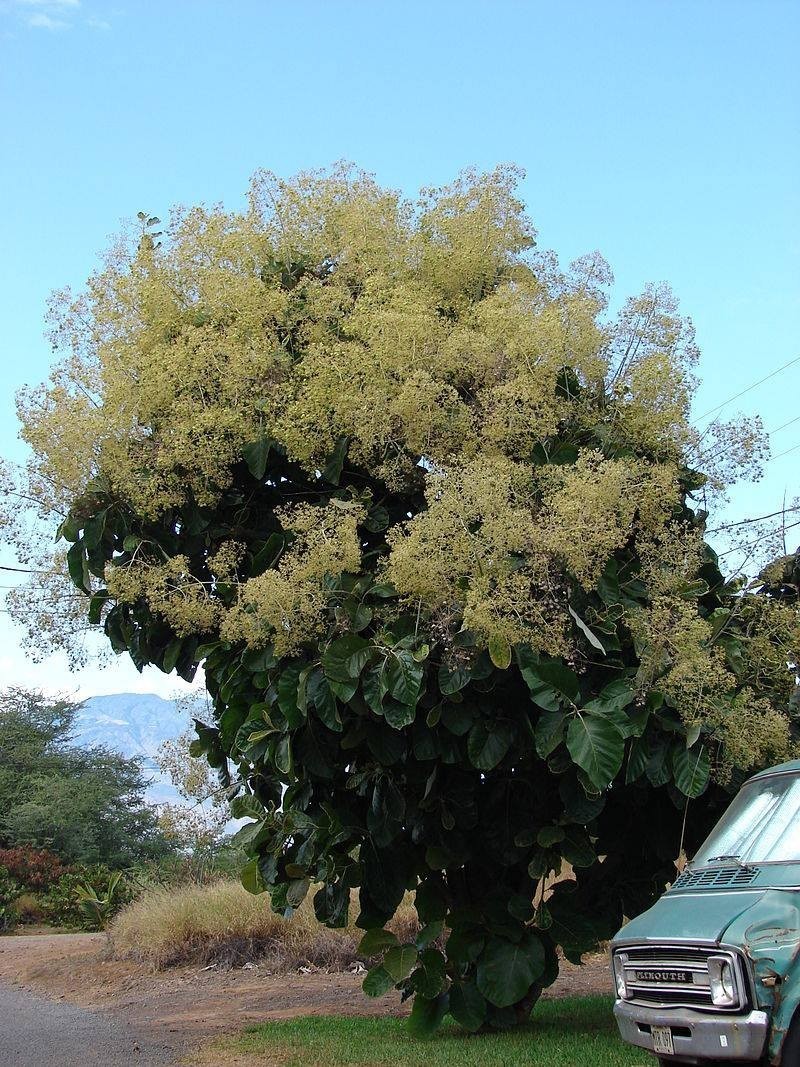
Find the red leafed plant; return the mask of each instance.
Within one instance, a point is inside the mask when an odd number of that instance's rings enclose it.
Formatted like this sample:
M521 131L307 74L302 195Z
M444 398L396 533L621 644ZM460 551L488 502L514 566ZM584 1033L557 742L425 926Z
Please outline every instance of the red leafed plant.
M46 849L36 849L30 846L18 846L13 848L0 849L0 867L4 867L15 880L23 887L34 890L45 889L58 880L66 870L58 856Z

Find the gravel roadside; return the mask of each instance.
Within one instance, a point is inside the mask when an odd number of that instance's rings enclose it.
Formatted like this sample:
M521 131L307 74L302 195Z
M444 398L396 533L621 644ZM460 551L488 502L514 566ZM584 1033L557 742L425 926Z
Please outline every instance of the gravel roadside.
M175 1062L175 1050L136 1032L126 1023L107 1014L101 1014L65 1003L52 1001L23 990L0 985L0 1061L9 1067L135 1067L148 1067Z

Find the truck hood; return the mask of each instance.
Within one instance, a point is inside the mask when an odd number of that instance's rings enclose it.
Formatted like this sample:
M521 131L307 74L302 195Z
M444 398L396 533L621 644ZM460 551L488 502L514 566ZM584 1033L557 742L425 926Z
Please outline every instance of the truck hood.
M677 893L664 895L651 908L632 920L617 933L613 941L684 940L719 943L729 926L745 912L757 905L765 894L764 889L734 891L707 891L696 894Z

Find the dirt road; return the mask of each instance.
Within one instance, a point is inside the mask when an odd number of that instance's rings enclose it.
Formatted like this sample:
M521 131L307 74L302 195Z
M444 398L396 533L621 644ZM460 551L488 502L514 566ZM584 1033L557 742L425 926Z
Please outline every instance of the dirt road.
M272 974L262 967L250 965L243 969L183 967L156 974L137 962L111 959L104 934L48 934L0 937L0 988L12 988L80 1009L98 1018L98 1025L121 1025L158 1049L172 1051L177 1058L210 1037L236 1031L260 1021L302 1015L404 1013L396 994L371 1001L361 991L361 977L347 972ZM597 955L578 968L564 962L561 975L546 995L559 996L612 991L606 958ZM126 1067L170 1061L140 1056L126 1058ZM39 1059L35 1062L67 1064L66 1060ZM23 1067L28 1061L11 1059L15 1067ZM72 1031L67 1025L57 1030L58 1036ZM97 1063L117 1063L109 1059Z
M57 1002L0 983L0 1055L6 1067L129 1067L175 1063L176 1050L133 1029L127 1024L111 1015L90 1011L62 1002Z

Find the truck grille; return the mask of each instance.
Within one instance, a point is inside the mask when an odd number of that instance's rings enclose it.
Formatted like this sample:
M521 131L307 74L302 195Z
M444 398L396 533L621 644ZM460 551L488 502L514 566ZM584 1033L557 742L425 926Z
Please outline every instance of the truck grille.
M685 870L672 885L672 889L696 889L737 888L747 886L753 882L760 872L758 867L740 866L728 866L705 868L697 871Z
M665 1007L684 1007L717 1011L740 1011L745 999L743 973L739 962L735 954L714 949L673 946L647 946L627 947L622 950L627 958L625 964L625 974L629 1000L640 1003ZM711 955L717 956L724 955L731 959L736 976L739 1002L726 1010L714 1005L711 998L708 959Z

